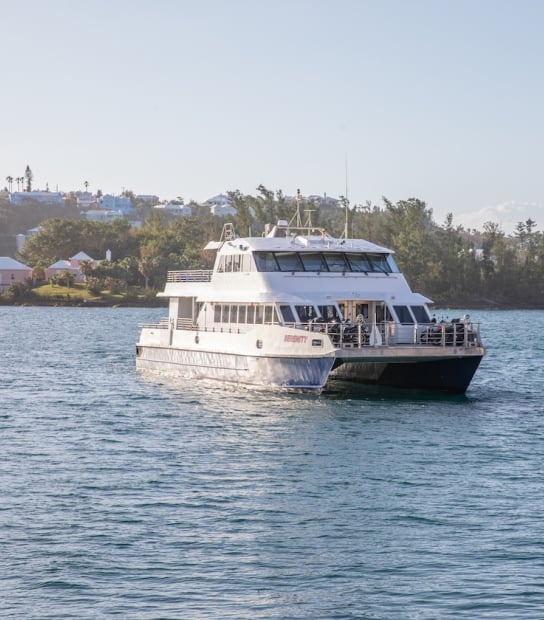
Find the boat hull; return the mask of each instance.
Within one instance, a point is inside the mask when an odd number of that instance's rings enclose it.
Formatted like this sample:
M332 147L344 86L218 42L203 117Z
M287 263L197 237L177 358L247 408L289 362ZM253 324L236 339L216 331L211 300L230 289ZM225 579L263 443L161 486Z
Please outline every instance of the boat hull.
M442 359L438 358L396 362L392 361L357 361L342 363L331 372L330 380L339 380L365 384L393 387L431 390L455 394L461 394L466 391L482 359L482 355L468 355Z
M298 392L320 392L324 387L334 362L334 356L330 355L321 357L295 357L261 356L176 348L167 346L139 345L136 351L136 369L187 379L206 379L228 383L277 391Z

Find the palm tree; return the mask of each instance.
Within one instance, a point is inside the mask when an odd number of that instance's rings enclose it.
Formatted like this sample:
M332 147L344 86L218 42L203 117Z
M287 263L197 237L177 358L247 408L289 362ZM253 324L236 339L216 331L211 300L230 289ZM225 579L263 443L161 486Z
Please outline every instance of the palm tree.
M89 183L88 181L84 181L84 183L83 183L85 187L86 193L88 190Z
M86 281L91 276L94 269L94 264L92 260L91 260L86 259L81 261L80 266L80 271Z
M12 176L8 176L7 175L6 180L8 184L9 192L12 193L12 188L13 180L14 180Z
M149 289L149 281L152 276L157 268L159 264L158 258L151 256L145 256L138 260L138 269L140 273L144 278L145 282L145 289Z

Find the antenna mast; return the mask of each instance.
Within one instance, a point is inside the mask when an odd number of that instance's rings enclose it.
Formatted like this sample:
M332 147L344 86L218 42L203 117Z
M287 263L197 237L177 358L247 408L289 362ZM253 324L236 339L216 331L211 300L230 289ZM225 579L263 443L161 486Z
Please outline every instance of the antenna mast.
M348 237L348 218L349 212L348 207L349 203L348 192L348 164L347 153L345 153L345 221L344 238L347 239Z
M297 219L297 227L301 228L302 226L302 220L300 210L300 204L301 196L300 189L297 189L297 195L296 199L297 209L296 215Z

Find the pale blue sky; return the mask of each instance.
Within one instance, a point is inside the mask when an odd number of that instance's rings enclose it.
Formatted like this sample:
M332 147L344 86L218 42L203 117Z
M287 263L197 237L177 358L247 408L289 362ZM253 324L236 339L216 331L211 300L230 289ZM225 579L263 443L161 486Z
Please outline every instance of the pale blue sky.
M487 220L498 221L508 233L515 222L531 217L544 229L544 183L541 152L544 141L544 2L537 0L189 0L0 0L3 29L0 37L1 113L0 183L8 175L21 176L27 163L32 167L37 188L82 189L86 179L91 188L118 194L125 188L166 198L204 199L230 189L255 194L258 184L289 193L345 195L345 163L347 154L348 194L352 203L416 197L426 201L440 224L451 210L455 223L479 227Z

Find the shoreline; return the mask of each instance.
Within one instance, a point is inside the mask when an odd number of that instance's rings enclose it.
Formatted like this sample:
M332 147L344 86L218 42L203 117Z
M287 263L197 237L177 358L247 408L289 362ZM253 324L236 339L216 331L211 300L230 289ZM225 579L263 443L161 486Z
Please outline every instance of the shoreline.
M0 307L8 307L12 306L21 307L91 307L116 308L121 307L136 307L147 308L162 307L167 308L167 304L162 300L155 302L152 300L136 300L132 299L128 300L53 300L6 300L0 299Z

